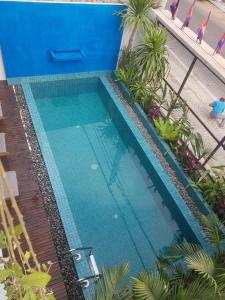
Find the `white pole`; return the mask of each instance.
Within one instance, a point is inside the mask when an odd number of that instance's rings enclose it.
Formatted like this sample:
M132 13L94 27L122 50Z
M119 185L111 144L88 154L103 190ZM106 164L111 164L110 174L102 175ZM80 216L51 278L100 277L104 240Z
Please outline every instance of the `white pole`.
M0 49L0 80L6 80L6 75L3 61L1 47Z

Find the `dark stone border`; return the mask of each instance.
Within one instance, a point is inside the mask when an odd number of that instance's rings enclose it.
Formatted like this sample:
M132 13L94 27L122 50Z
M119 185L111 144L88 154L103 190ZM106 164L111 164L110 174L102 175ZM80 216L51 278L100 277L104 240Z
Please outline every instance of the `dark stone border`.
M197 219L199 220L199 209L195 201L193 201L183 183L179 180L175 171L170 165L166 159L166 158L151 135L147 130L135 111L130 105L124 95L129 94L127 89L124 84L117 84L120 82L117 78L116 73L113 71L109 80L114 88L115 91L120 98L126 108L133 119L136 125L142 133L145 138L149 144L162 165L167 172L176 187L184 200Z
M168 144L164 141L162 139L156 131L154 126L150 122L147 116L140 106L136 101L133 106L133 110L141 122L143 126L147 131L153 141L157 146L161 152L164 158L174 172L180 182L182 183L188 194L201 213L207 215L211 213L212 211L207 203L203 203L201 194L193 188L186 189L186 186L190 184L193 181L187 176L177 160L177 159L171 150ZM115 71L113 71L111 75L112 79L114 80L126 102L130 96L129 91L123 82L119 80Z
M174 171L176 175L179 180L184 186L185 187L189 185L192 181L185 173L182 168L177 159L171 150L168 144L160 137L152 123L149 121L147 116L138 103L134 103L134 110L140 120L145 128L152 138L155 143L162 153L164 157L170 166ZM187 191L188 194L192 199L198 208L200 212L206 215L210 214L212 212L209 206L208 205L203 203L201 194L199 192L192 188L188 188Z
M74 263L71 257L65 255L69 250L69 246L60 216L59 212L52 188L45 163L43 158L41 152L35 131L33 125L32 121L24 95L22 88L19 84L15 86L16 99L20 112L21 118L27 139L31 149L31 156L33 163L36 176L41 193L45 210L47 214L48 221L50 225L50 228L60 267L64 280L69 300L83 300L84 298L83 293L81 289L76 287L76 283L75 282L78 278L77 274L74 267Z

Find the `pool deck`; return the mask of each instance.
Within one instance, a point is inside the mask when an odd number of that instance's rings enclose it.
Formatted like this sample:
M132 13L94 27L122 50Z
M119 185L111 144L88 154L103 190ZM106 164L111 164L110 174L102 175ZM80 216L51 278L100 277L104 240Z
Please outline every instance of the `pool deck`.
M50 272L52 279L49 286L53 291L56 298L60 300L68 299L66 289L60 269L55 249L50 230L50 227L44 207L39 188L34 172L33 165L25 135L25 133L20 116L19 110L14 95L7 85L6 81L0 81L0 100L2 104L3 115L7 118L0 123L1 132L6 132L6 145L7 149L12 155L6 158L3 158L2 161L6 171L15 170L17 174L19 191L20 196L19 196L17 201L24 218L29 235L35 251L40 262L45 263L48 261L54 262Z

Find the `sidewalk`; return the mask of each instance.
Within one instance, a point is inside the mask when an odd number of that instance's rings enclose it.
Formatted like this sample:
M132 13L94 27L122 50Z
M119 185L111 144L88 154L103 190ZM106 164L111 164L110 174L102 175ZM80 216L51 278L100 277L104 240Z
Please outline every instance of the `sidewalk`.
M220 129L218 120L212 120L209 115L210 111L209 103L225 94L225 86L219 86L215 79L211 78L210 77L209 71L205 70L200 64L197 64L190 76L181 94L182 98L187 101L188 105L198 114L198 116L207 126L216 137L219 141L223 138L225 134L225 129ZM187 72L188 66L184 64L181 58L175 53L173 45L170 40L170 44L168 44L169 52L169 58L171 69L168 80L173 87L177 90L181 84L185 73ZM195 131L200 133L202 135L205 145L212 150L217 146L217 143L201 124L190 111L188 114L188 119L190 123L195 129ZM212 158L209 162L209 166L218 166L224 164L225 160L225 152L221 147L216 153L213 160ZM203 71L205 77L201 76ZM177 113L179 114L179 110Z
M224 13L225 13L225 2L221 0L207 0L219 9Z
M210 130L215 137L220 141L225 135L225 129L221 129L217 120L210 119L210 110L209 103L225 95L225 84L223 83L225 78L225 59L220 56L211 56L214 50L203 41L201 46L196 43L196 33L187 28L183 31L180 30L182 24L179 18L172 22L169 12L164 10L165 11L157 12L158 17L162 20L165 26L170 28L175 36L183 42L186 46L189 49L203 60L208 67L212 68L222 81L221 81L212 74L208 68L204 66L201 62L197 60L196 64L187 81L181 94L182 98L187 101L188 104L201 120ZM167 44L169 55L169 61L171 69L167 80L177 92L188 70L193 59L193 55L180 43L173 36L169 34ZM211 151L217 146L217 142L203 126L193 114L189 111L188 116L189 123L194 127L195 131L200 133L203 138L205 145L209 147ZM221 147L216 153L213 160L212 158L209 162L209 166L217 166L224 165L225 159L225 151ZM179 118L179 110L174 113L174 118Z

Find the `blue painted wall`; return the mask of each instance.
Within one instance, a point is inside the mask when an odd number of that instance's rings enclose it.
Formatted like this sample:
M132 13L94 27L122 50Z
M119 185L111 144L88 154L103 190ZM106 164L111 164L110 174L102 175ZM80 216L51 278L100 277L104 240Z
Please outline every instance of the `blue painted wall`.
M86 4L46 3L4 2L0 2L0 45L2 48L3 56L7 77L36 76L34 75L55 74L77 72L101 70L111 70L115 68L121 41L120 18L114 14L116 11L124 9L122 5ZM78 49L83 50L86 56L81 62L52 62L49 50L72 50Z

